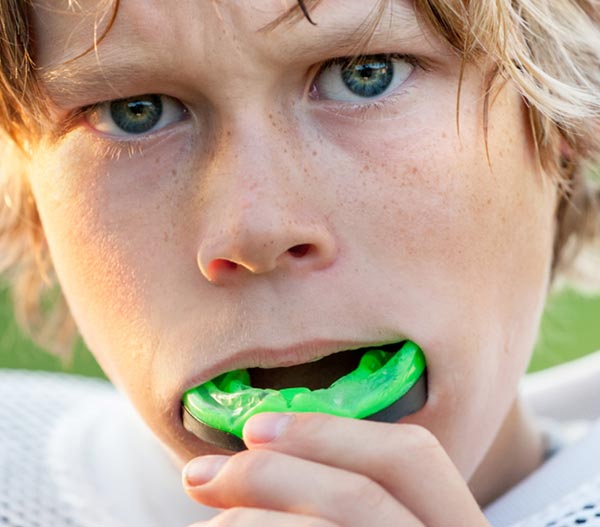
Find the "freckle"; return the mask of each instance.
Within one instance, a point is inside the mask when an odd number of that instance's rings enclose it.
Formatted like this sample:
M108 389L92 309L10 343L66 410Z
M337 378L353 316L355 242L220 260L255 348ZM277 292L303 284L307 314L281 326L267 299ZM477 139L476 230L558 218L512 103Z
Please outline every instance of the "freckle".
M312 154L315 158L317 155L317 151L315 150L313 150Z
M173 176L176 176L176 171L174 168L171 172L172 177Z

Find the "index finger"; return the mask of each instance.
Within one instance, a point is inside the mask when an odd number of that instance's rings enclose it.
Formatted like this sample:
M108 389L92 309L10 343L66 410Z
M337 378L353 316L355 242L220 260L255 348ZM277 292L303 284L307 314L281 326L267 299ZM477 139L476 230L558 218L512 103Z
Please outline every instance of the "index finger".
M365 475L382 486L426 525L461 525L478 526L489 525L461 474L433 434L423 427L411 424L393 424L342 418L324 414L305 413L289 414L262 413L249 420L244 429L244 439L249 449L268 449ZM277 437L270 440L274 431L279 431Z

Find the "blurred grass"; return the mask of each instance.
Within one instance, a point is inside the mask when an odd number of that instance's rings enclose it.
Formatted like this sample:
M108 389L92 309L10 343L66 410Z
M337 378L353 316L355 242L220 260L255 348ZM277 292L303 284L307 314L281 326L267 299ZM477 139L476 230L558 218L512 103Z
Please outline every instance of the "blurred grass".
M546 306L536 347L528 371L532 372L548 368L580 357L600 349L600 296L594 295L584 295L572 289L565 289L556 294L551 295Z
M44 351L22 335L15 322L13 315L8 293L5 289L0 289L0 368L36 369L41 370L70 372L95 377L106 377L81 340L77 341L71 362L64 366L58 358Z
M566 289L549 297L542 322L540 336L528 370L530 372L541 370L579 357L600 349L600 296L584 296L570 289ZM105 377L97 363L81 341L77 343L71 364L63 367L58 359L45 352L22 336L15 323L6 291L0 290L0 368L42 369L52 371L63 371L98 377Z

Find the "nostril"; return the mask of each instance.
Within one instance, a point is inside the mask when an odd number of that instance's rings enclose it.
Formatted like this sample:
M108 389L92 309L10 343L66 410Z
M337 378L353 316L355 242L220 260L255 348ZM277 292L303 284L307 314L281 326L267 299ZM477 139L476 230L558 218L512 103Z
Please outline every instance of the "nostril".
M299 244L288 249L288 252L293 256L299 258L305 256L309 251L311 247L310 244Z
M224 271L230 270L234 270L239 266L235 262L225 259L216 259L209 263L208 272L212 275Z

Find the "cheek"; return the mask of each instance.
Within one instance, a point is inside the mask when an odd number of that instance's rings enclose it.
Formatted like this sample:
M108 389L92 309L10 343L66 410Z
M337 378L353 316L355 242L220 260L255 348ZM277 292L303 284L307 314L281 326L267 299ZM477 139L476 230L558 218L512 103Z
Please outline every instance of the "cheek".
M159 276L171 258L178 257L173 252L162 249L173 237L175 204L178 175L176 159L185 158L180 148L171 150L166 144L141 160L124 160L119 163L103 159L77 146L77 141L71 141L45 156L39 156L32 178L32 187L56 272L72 313L85 340L108 375L117 382L124 369L115 364L121 361L137 364L135 368L127 369L127 375L144 377L148 361L137 360L144 355L148 357L155 344L151 329L157 312L149 300L155 286L149 278ZM173 186L169 192L164 187L164 174L167 169ZM111 349L121 350L118 354L110 354Z
M435 280L440 275L440 284L460 284L462 290L475 292L483 286L490 290L490 276L507 277L513 273L527 284L532 277L537 288L546 271L551 240L554 190L552 185L544 185L535 168L532 155L523 141L513 141L513 137L526 137L519 111L500 101L494 116L505 114L505 119L489 132L490 170L485 153L485 143L479 114L464 112L461 118L461 136L457 137L455 107L431 104L425 112L415 112L406 119L375 122L350 123L340 126L339 119L324 118L322 128L326 141L335 145L346 165L337 164L335 169L348 175L337 193L346 197L346 207L353 208L353 231L365 242L371 257L398 263L401 271ZM504 290L507 284L497 279L497 286Z

